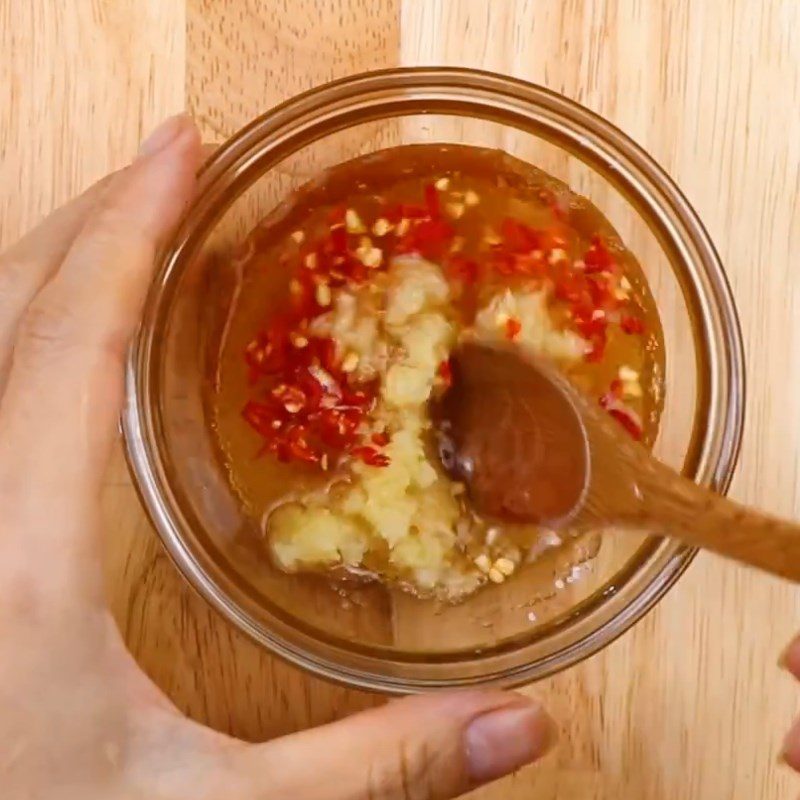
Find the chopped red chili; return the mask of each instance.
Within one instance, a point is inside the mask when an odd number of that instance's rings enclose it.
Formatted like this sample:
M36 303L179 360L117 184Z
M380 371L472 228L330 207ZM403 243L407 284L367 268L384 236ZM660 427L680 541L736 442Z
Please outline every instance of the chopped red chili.
M348 376L342 371L336 356L335 343L330 339L311 337L304 348L287 348L283 362L277 376L263 370L256 375L278 380L271 387L264 401L251 400L243 408L243 418L264 440L264 449L275 454L282 461L298 461L320 464L323 456L338 457L356 448L361 438L358 432L359 425L366 419L375 402L377 389L374 383L351 387L347 384ZM251 365L253 350L249 345L246 354Z
M596 235L578 261L568 254L578 247L572 230L564 223L568 213L552 193L546 198L554 217L546 229L538 229L510 216L501 220L498 239L490 240L482 262L454 251L455 227L442 216L441 193L432 183L423 186L421 203L382 204L379 214L398 230L395 235L380 234L381 256L369 267L363 254L375 246L366 234L372 227L370 220L363 219L363 232L357 232L346 207L338 205L328 211L326 233L302 244L288 256L299 260L291 281L289 310L279 315L246 346L244 354L251 385L263 385L263 393L246 404L242 413L248 424L264 439L264 449L281 459L323 464L347 454L374 466L384 466L389 459L376 449L389 443L386 434L359 434L378 396L376 384L354 384L354 376L341 370L334 340L309 334L311 321L331 307L332 289L368 281L376 270L385 270L393 254L413 253L442 264L447 276L456 286L455 295L466 309L476 307L479 280L493 276L552 288L554 300L566 307L568 324L588 342L586 361L600 362L607 347L609 318L616 320L627 335L644 333L644 321L631 314L618 315L623 300L619 288L620 273L614 257L602 237ZM642 428L620 402L621 389L613 384L601 402L633 434ZM503 324L505 337L514 341L521 333L521 320L512 317ZM445 360L436 370L446 386L453 380L449 362Z
M477 281L479 274L479 266L477 262L460 254L454 254L449 257L446 263L446 270L448 275L452 280L461 281L469 285L473 284Z
M381 453L375 448L368 446L355 447L351 452L352 456L362 461L369 466L384 467L390 465L390 459L385 455Z
M643 434L642 426L634 412L626 408L618 407L608 409L608 413L617 420L628 433L637 441L641 439Z
M631 316L623 316L620 323L622 330L627 334L643 334L645 330L645 325L643 320L637 317Z
M542 247L542 241L540 232L518 220L506 217L502 222L500 230L503 237L506 248L515 253L529 253Z
M440 204L439 193L435 186L431 184L426 184L424 188L425 204L432 219L437 219L440 215Z
M505 337L510 340L515 340L521 331L522 327L521 322L515 318L509 318L505 324Z
M599 403L613 418L617 420L630 435L636 440L641 440L643 433L643 427L642 422L638 415L622 401L623 391L623 383L621 379L616 378L611 381L609 390L599 398Z
M586 273L590 274L598 272L615 270L616 262L600 236L597 235L593 237L591 246L584 255L583 259Z
M440 260L449 247L455 234L453 227L445 220L432 218L419 221L412 225L409 231L397 244L397 253L418 253L424 258L431 260Z

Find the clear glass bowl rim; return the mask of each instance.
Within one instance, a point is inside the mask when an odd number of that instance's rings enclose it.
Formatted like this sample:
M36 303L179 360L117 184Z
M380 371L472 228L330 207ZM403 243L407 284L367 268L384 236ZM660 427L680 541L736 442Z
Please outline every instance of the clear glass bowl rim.
M285 157L322 137L359 123L426 112L489 119L527 131L555 143L594 168L627 197L660 240L681 285L690 314L697 355L698 399L692 434L684 464L684 474L723 493L728 489L737 461L744 422L745 372L741 331L733 297L717 252L698 216L669 176L647 153L614 125L573 101L540 86L498 74L470 69L422 67L392 69L359 74L314 88L273 108L239 131L218 149L199 173L199 191L160 261L127 366L127 402L121 419L128 461L137 491L173 562L191 585L224 618L277 655L320 676L358 688L399 694L431 689L481 685L512 686L540 679L591 656L630 628L668 591L690 563L696 551L672 542L654 539L650 551L622 581L603 592L573 640L540 659L525 655L541 638L519 646L472 653L471 657L391 660L382 655L316 640L275 616L269 629L257 621L186 542L183 532L189 524L172 492L157 445L157 424L151 403L158 323L162 319L181 271L218 218L248 186ZM634 596L621 597L636 582Z

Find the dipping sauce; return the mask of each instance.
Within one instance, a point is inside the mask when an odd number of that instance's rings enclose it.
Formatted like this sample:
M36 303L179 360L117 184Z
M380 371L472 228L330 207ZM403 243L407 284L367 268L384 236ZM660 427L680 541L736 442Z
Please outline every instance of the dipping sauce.
M231 310L215 376L212 402L219 445L234 488L262 530L267 551L280 570L375 579L419 595L458 601L489 582L502 583L554 539L552 532L533 526L483 518L471 508L462 484L449 478L439 459L430 408L451 378L450 352L464 339L511 342L550 360L637 439L652 444L662 406L663 345L656 308L640 267L596 208L548 175L499 151L447 145L418 145L391 149L342 164L300 190L261 223L245 243L240 260L241 286Z

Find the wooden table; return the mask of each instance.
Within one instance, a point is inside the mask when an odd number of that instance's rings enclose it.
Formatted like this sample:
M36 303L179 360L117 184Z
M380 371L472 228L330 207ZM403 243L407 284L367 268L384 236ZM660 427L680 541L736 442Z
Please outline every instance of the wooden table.
M647 148L676 178L705 221L724 258L741 311L749 369L747 431L733 495L784 514L800 516L800 265L800 4L795 0L367 0L50 0L0 0L0 217L5 244L55 205L132 155L142 134L166 114L188 107L197 117L208 140L220 140L278 100L322 81L365 69L401 64L438 63L478 66L527 78L564 93L610 118ZM660 606L620 641L585 664L534 687L563 725L561 747L545 762L476 795L484 799L776 800L787 796L795 781L774 759L797 702L796 688L776 667L778 652L800 622L800 593L786 584L702 556ZM107 479L108 563L113 608L130 646L142 665L187 714L242 737L263 739L350 713L379 700L316 681L269 657L217 619L177 576L145 520L119 457Z

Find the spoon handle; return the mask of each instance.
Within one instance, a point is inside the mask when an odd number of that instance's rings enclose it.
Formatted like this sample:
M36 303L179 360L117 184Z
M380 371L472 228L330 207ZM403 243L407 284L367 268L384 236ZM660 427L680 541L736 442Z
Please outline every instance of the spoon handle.
M665 466L651 460L650 469L645 470L638 481L639 497L637 522L648 523L648 527L659 528L666 534L691 545L711 550L719 554L796 582L800 582L800 525L772 517L746 508L684 478Z

